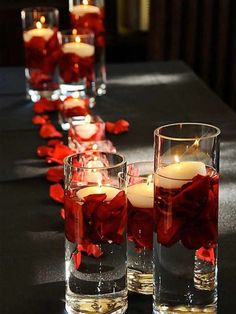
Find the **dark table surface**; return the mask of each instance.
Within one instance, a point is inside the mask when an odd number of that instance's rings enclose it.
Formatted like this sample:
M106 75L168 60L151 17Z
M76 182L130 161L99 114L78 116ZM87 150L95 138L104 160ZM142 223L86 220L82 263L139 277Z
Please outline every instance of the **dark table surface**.
M60 207L50 200L48 194L49 184L44 177L47 167L44 161L38 158L35 152L38 145L46 142L38 137L37 127L31 123L33 114L32 103L25 98L24 74L22 68L0 68L0 191L1 195L0 218L0 314L25 314L64 313L64 244L63 225L59 213ZM128 119L131 125L129 133L117 136L110 136L118 151L125 154L128 161L153 159L153 132L156 127L171 122L206 122L219 126L222 131L221 158L220 215L219 268L219 314L236 313L235 283L236 283L236 194L235 186L236 178L236 114L213 93L187 66L180 62L119 64L108 66L108 78L107 95L98 99L94 112L98 114L105 120ZM151 313L151 297L130 295L128 314Z

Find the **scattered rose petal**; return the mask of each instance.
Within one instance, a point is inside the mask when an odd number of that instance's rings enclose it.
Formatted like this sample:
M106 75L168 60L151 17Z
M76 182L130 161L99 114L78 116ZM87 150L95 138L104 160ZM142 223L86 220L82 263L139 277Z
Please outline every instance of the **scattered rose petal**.
M57 182L61 181L64 177L63 167L51 167L53 168L49 168L46 174L46 177L48 181Z
M58 139L52 139L48 141L47 144L49 146L54 147L59 144L63 144L63 141L62 141Z
M52 199L60 203L64 203L64 191L62 186L60 185L62 184L56 183L58 184L54 184L50 186L49 195Z
M106 131L112 134L120 134L128 131L129 129L129 122L123 119L120 119L114 123L110 122L106 122Z
M34 104L34 112L39 114L48 111L53 111L57 110L59 105L60 105L61 101L59 100L54 101L45 99L46 98L42 98Z
M43 145L39 146L37 148L37 154L39 157L43 157L48 156L48 155L53 149L53 148Z
M40 137L45 138L64 137L63 136L61 132L60 134L60 132L56 130L55 126L51 123L45 123L47 124L43 124L40 129L39 133Z
M52 151L50 151L47 158L46 159L48 163L50 163L54 162L59 164L63 164L64 160L64 158L74 153L74 151L72 150L67 146L63 144L57 144Z
M40 125L47 123L49 119L49 116L47 115L37 115L33 117L32 120L33 124Z

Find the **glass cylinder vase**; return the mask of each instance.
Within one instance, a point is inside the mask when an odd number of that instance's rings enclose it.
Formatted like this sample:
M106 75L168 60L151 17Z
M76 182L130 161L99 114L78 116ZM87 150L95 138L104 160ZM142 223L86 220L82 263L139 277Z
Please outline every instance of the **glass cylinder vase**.
M154 298L153 305L154 313L188 313L192 312L203 313L216 313L217 305L217 254L218 232L218 199L219 177L219 140L220 130L214 126L198 123L177 123L163 126L155 130L154 179L154 219L155 223L154 232Z
M127 221L126 202L126 162L120 154L90 151L85 153L73 155L66 158L64 163L65 181L65 233L66 237L65 252L66 276L66 309L68 313L124 313L127 308L127 293L126 264L127 260L126 245L126 227Z
M134 292L144 294L153 294L153 268L152 264L153 252L153 210L154 196L153 173L153 162L149 161L144 161L142 162L136 162L128 165L127 177L128 181L127 195L128 201L127 211L128 213L128 230L127 228L128 236L128 290Z
M95 36L95 63L96 85L97 95L102 95L106 93L106 76L105 53L105 25L104 18L105 20L104 0L69 0L69 8L70 12L71 24L72 28L77 29L88 29L92 30Z

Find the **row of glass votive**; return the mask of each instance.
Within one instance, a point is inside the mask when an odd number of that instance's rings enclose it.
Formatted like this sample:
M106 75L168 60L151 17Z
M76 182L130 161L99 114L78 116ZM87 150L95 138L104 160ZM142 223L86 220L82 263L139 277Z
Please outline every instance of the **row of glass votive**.
M59 13L57 9L48 7L40 7L23 9L21 13L23 26L23 35L25 50L25 54L27 90L33 101L43 97L55 99L60 95L64 96L73 95L76 91L82 97L88 96L93 107L95 93L100 95L105 93L105 79L106 74L105 67L104 11L103 4L103 0L98 2L94 0L92 5L84 4L80 1L76 1L76 4L72 7L77 10L71 12L77 12L79 22L75 26L75 13L71 13L72 27L77 26L70 31L58 32Z
M65 161L65 214L66 254L66 308L69 313L123 313L127 310L127 288L131 291L146 294L153 294L153 313L199 312L216 313L217 291L218 194L219 136L219 129L210 125L200 124L184 123L164 126L155 131L154 173L153 175L153 163L134 163L127 166L124 157L118 154L90 151L68 157ZM126 266L128 251L128 277Z

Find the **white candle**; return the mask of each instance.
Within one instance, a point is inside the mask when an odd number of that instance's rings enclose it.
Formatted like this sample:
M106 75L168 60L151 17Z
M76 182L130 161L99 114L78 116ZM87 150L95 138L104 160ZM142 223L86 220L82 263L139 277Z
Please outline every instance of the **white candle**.
M77 5L72 8L72 13L79 16L82 16L88 13L93 14L99 14L99 11L100 13L99 7L97 7L92 5L88 5L80 4L82 5Z
M83 124L74 126L76 134L80 136L81 139L87 140L91 138L92 136L96 134L97 130L97 125L93 123L85 123Z
M157 186L169 189L177 188L181 188L182 186L190 181L198 174L204 176L207 174L206 169L206 167L204 163L196 161L184 161L182 162L178 162L158 169L156 174L155 175L155 183Z
M94 55L95 50L94 46L89 44L78 42L70 42L63 45L62 49L65 54L68 53L72 53L77 55L82 58L89 57Z
M112 200L120 191L119 189L108 186L98 186L98 185L96 186L86 187L79 190L76 194L79 199L82 200L87 196L93 194L103 194L105 193L107 197L106 198L105 200L108 201Z
M47 41L51 38L54 33L54 31L50 28L42 28L42 24L39 22L36 23L37 28L26 31L23 34L23 38L25 42L29 42L33 37L40 37L44 38L45 41Z
M143 183L139 183L132 185L127 188L127 197L130 202L134 207L141 208L153 208L154 194L154 186L153 182L147 182Z
M84 100L75 98L71 98L64 101L64 109L71 109L77 107L84 107Z

